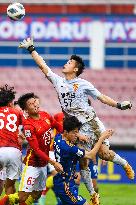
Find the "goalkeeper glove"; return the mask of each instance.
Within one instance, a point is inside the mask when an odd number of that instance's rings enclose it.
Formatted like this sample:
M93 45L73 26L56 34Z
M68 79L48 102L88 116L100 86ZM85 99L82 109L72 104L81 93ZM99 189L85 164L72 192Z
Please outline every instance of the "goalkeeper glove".
M25 48L29 51L30 55L35 49L33 41L33 38L29 38L25 39L20 43L19 48Z
M122 110L131 109L132 107L132 103L129 101L124 101L120 103L117 103L117 108Z

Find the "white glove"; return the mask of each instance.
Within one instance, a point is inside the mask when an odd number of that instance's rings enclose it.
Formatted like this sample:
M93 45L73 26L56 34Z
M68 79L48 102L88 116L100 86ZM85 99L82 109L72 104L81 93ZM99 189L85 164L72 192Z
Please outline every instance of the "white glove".
M120 103L117 103L117 108L122 110L131 109L132 107L132 103L129 101L124 101Z
M27 49L32 46L34 47L33 38L32 37L30 38L25 39L20 43L19 48L26 48Z

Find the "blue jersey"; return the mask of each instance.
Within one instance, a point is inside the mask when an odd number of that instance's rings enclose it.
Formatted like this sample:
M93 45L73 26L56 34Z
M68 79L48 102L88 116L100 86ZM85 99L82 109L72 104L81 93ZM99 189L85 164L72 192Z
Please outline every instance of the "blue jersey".
M81 149L80 149L67 141L66 141L63 139L61 134L57 134L54 141L54 148L56 161L60 163L63 167L64 173L65 171L65 176L59 173L56 175L55 176L53 181L54 183L54 190L57 197L59 197L62 203L62 205L83 205L86 201L87 200L78 195L78 191L75 185L74 176L75 174L77 161L85 155L85 151Z
M91 174L91 178L93 179L97 179L98 177L98 155L96 155L96 163L95 165L91 159L89 163L89 167Z
M65 176L65 181L68 182L70 180L74 179L74 173L75 175L77 161L85 155L85 151L70 143L69 142L62 139L62 135L61 134L57 134L54 141L54 148L56 161L61 163L60 164L63 166L63 169L66 175ZM59 172L55 178L59 181L60 180L64 180L64 176L62 176Z

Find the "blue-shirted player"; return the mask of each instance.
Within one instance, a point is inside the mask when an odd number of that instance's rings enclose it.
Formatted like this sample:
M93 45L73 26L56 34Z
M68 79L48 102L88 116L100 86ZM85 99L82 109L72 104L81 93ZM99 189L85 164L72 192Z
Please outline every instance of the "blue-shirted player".
M108 130L104 132L103 133L94 147L90 152L86 151L74 145L77 139L78 134L81 124L76 117L72 116L74 117L65 118L64 121L63 126L64 130L63 134L60 134L56 135L54 142L54 147L56 160L63 166L64 174L62 174L58 173L54 178L53 183L54 181L54 190L56 194L61 200L63 205L73 205L71 204L78 205L89 205L89 203L83 197L78 195L78 193L77 189L75 185L75 177L76 165L80 158L94 159L103 141L108 138L113 134L113 130ZM92 204L93 202L93 197L92 199Z

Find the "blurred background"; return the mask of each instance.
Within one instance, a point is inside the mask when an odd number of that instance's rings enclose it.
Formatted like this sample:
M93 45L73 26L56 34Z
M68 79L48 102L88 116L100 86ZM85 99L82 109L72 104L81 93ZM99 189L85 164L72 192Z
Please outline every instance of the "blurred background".
M33 35L35 40L35 46L40 55L42 55L48 65L52 68L54 72L61 74L61 68L73 53L79 55L84 59L86 66L86 70L81 77L86 79L96 86L102 93L107 95L118 101L131 100L133 104L132 110L122 111L107 106L97 101L92 100L92 104L101 120L102 120L107 128L114 128L116 132L111 139L111 147L121 155L128 159L136 171L136 1L130 0L23 0L17 1L23 4L26 10L26 15L22 21L11 21L6 15L7 4L15 2L7 0L0 0L0 84L6 84L13 85L17 91L17 97L26 92L30 92L34 91L41 99L42 107L52 114L61 111L57 96L52 86L37 67L31 57L26 50L18 48L19 42L28 37ZM112 163L108 163L106 167L99 166L99 178L100 182L121 183L135 183L135 181L129 181L125 175L122 169Z

